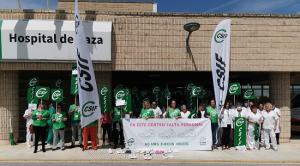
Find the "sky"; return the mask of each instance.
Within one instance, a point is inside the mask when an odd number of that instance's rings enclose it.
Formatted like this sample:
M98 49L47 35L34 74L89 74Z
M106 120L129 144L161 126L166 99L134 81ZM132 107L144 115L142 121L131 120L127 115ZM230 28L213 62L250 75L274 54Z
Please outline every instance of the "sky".
M154 0L158 5L158 12L173 12L196 13L253 13L276 14L300 14L300 0ZM36 9L47 8L47 0L20 0L22 8L27 9ZM14 9L19 8L18 0L0 0L0 8L5 9ZM57 5L57 0L48 0L50 9L55 9Z

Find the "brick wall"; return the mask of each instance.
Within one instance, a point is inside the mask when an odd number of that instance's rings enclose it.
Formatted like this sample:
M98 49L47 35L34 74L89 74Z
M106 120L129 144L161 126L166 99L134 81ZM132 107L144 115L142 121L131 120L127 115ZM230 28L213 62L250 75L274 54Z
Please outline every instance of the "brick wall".
M271 100L275 105L276 107L280 108L281 112L280 122L281 130L280 138L280 142L288 142L290 141L291 133L291 122L290 101L290 93L289 89L290 85L290 73L271 73L270 76L270 94Z
M16 139L18 138L19 122L18 104L19 100L18 87L18 73L15 71L1 71L0 74L0 127L0 144L4 144L3 143L7 144L8 143L10 128L10 117L12 120L12 126L14 131L14 135Z
M263 71L284 72L295 72L300 71L300 58L298 55L300 51L299 39L297 35L300 31L300 17L282 16L238 15L227 15L173 14L135 13L118 13L84 12L81 17L88 20L109 21L113 21L112 44L112 64L95 64L95 71L108 70L149 71L195 71L192 60L186 52L185 43L187 32L183 30L183 25L188 22L199 22L201 25L200 29L192 34L190 40L191 49L195 59L195 65L199 71L210 71L210 48L211 36L215 27L219 21L228 18L232 19L231 71L248 71L259 72ZM63 19L72 20L74 14L62 11L54 12L48 11L22 12L15 10L14 12L1 10L0 13L0 19ZM65 70L71 68L67 65L50 62L41 66L40 63L22 63L8 62L0 64L0 70L33 70L38 69Z

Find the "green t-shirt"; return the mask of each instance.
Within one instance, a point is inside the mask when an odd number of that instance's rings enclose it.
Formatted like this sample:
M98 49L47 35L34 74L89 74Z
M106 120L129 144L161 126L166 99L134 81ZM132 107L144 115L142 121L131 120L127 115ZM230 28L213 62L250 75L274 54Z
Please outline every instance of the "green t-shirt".
M211 119L211 123L218 123L218 114L216 108L211 108L213 107L209 106L206 108L208 115L209 115Z
M113 122L120 122L122 117L122 109L117 107L115 107L113 113Z
M171 119L179 117L181 117L181 114L179 109L177 108L174 109L169 107L167 110L167 112L166 117Z
M49 114L49 118L50 117L47 122L50 128L51 126L52 128L53 123L51 118L54 113L55 115L56 111L55 109L52 105L51 108L50 106L48 110Z
M154 118L155 114L154 116L154 112L153 109L149 108L148 109L142 108L140 115L140 118Z
M65 113L57 113L53 114L51 119L55 119L55 122L53 122L53 129L55 130L64 129L65 127L64 120L65 116L66 118Z
M70 105L69 109L69 113L72 113L71 118L71 123L79 123L80 121L80 117L81 119L80 115L80 111L79 106L76 106L75 104L71 104L73 105Z
M49 117L49 113L48 110L44 110L38 111L40 110L35 110L32 112L33 126L41 127L45 127L47 125L47 121ZM37 118L41 115L42 117L42 119Z

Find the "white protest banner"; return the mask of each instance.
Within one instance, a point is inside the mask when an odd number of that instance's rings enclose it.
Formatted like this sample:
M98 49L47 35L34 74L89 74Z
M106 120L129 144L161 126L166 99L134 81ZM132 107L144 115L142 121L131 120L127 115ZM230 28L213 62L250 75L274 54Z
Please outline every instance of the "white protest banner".
M211 65L214 88L214 91L217 109L217 111L220 111L223 106L225 102L228 88L229 75L230 57L230 31L231 21L232 20L228 19L220 22L217 26L212 36L211 47Z
M126 146L127 148L136 150L143 149L161 149L184 150L211 150L212 142L211 123L209 119L151 119L146 120L144 119L131 119L129 120L123 119L123 128Z
M85 34L82 23L80 20L80 17L78 7L78 0L75 0L75 52L77 59L77 67L79 84L78 85L79 102L81 113L81 126L82 128L97 120L99 120L101 115L99 100L99 96L96 83L93 66L88 48L88 46L85 41Z

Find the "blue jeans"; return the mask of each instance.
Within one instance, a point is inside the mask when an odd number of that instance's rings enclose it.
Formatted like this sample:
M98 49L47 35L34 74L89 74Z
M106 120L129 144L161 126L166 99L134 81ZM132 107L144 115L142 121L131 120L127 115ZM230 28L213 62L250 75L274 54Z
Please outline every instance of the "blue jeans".
M212 136L213 144L214 145L216 145L217 141L216 143L217 134L216 132L217 132L218 127L218 123L211 123Z

